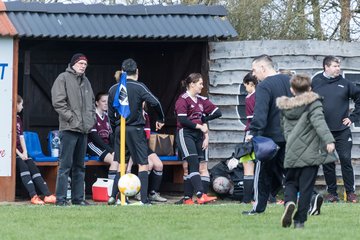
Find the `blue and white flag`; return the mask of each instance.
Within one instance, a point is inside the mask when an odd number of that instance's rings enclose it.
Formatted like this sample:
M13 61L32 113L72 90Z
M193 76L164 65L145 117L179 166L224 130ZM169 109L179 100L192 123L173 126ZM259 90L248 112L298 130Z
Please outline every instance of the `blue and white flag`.
M126 118L130 115L130 111L128 97L126 85L126 79L127 75L124 71L121 75L117 90L114 98L113 105L113 106L118 112L122 117Z

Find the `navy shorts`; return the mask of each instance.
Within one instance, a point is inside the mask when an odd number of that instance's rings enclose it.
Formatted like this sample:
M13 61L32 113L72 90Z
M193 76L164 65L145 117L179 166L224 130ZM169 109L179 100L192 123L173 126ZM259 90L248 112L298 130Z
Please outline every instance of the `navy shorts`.
M98 146L91 142L87 144L87 153L91 156L98 156L101 161L103 161L105 157L108 153L111 153L106 149L104 149Z
M182 155L182 160L186 160L186 158L193 155L197 155L200 162L201 161L206 161L207 159L205 152L202 148L203 140L203 133L199 130L183 128L178 131L176 138L177 145L180 152L181 157Z
M133 161L136 164L143 165L147 165L148 163L148 146L144 129L144 126L126 126L126 145L127 151L129 151ZM120 128L118 125L115 130L114 148L115 154L115 160L119 162L120 156L120 141L119 137L120 133Z

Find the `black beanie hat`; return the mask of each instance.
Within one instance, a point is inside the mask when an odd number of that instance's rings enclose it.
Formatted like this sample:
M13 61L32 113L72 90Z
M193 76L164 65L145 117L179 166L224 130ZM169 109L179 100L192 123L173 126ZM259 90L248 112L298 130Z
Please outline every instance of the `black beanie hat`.
M78 61L83 60L87 61L86 62L88 61L85 55L81 53L77 53L73 55L70 62L70 66L71 66L75 65Z

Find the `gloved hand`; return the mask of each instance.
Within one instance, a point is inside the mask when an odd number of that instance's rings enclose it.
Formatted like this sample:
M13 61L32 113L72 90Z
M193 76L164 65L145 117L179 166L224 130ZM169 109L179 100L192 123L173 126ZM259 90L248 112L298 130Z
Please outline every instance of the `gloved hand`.
M233 157L234 158L229 159L227 163L227 167L228 167L230 171L237 167L239 162L239 160Z

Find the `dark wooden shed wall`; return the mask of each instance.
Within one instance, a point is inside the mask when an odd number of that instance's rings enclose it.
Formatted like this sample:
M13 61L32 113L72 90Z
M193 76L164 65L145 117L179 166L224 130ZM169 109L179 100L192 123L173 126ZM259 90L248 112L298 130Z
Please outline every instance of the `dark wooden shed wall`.
M19 58L19 92L24 98L24 104L23 117L25 130L35 131L39 133L44 152L45 151L47 133L51 130L58 128L58 117L51 104L51 87L57 76L64 71L73 54L80 52L85 54L89 60L86 74L92 85L95 94L100 91L107 91L115 83L114 72L119 69L123 60L130 57L138 63L139 73L139 81L144 82L159 99L166 115L166 127L163 132L175 132L175 126L174 105L177 97L180 92L180 81L192 72L201 72L207 82L207 42L151 42L87 41L65 41L43 40L21 40Z

